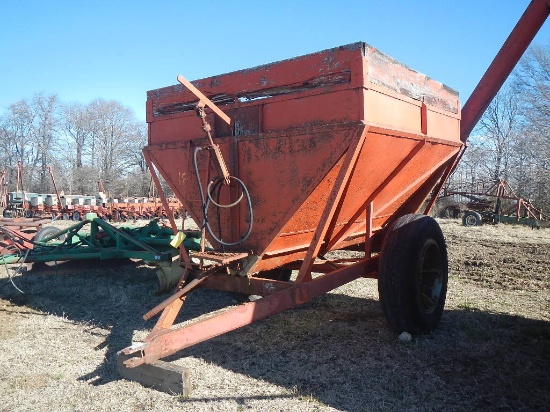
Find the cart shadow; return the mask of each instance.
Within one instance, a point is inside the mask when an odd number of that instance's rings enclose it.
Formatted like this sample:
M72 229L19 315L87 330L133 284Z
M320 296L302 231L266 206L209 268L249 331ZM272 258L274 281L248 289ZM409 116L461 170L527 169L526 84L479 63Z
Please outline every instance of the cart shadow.
M410 341L401 341L389 330L377 300L357 298L338 294L328 294L299 307L188 349L181 355L197 357L237 373L286 388L298 398L307 399L341 410L351 411L378 410L440 410L443 405L445 410L494 410L506 405L511 410L524 408L536 410L550 403L550 377L547 372L550 365L550 323L516 316L468 310L449 310L445 312L439 328L431 334L414 338ZM236 398L246 404L246 399Z
M121 378L116 371L116 352L131 344L135 330L152 327L153 322L145 323L141 317L151 306L151 302L159 302L166 297L156 295L157 283L154 268L134 262L129 262L125 266L115 265L111 268L98 264L98 269L74 270L68 274L65 270L55 273L55 267L49 272L27 272L13 278L15 288L6 278L0 279L0 297L14 304L64 318L72 322L85 325L86 331L93 335L105 337L103 341L93 349L106 350L103 362L93 371L79 379L98 386Z
M550 386L550 379L545 371L550 365L550 323L513 316L466 310L446 310L438 330L429 335L418 337L409 342L402 342L389 330L377 299L353 297L336 293L329 293L298 307L194 346L166 359L185 364L185 357L194 357L240 374L286 388L293 397L304 397L340 410L363 411L366 405L373 405L373 409L402 410L404 405L392 404L398 400L406 403L405 409L415 409L428 402L440 402L462 405L466 396L474 409L497 404L501 398L516 400L517 405L542 405L550 400L550 395L538 390ZM80 272L70 275L27 275L16 278L18 287L29 293L22 295L10 287L0 284L0 296L16 304L108 330L104 340L97 348L106 350L103 362L80 379L94 385L101 385L121 379L116 370L116 353L131 344L136 330L151 330L155 321L144 322L141 315L167 297L156 295L156 279L152 267L136 266L126 269L108 269ZM189 295L179 321L195 317L235 303L230 294L208 290L197 290ZM484 381L488 386L507 388L482 393ZM515 379L519 382L535 382L535 386L510 384ZM247 397L234 397L237 402L246 404ZM211 400L191 397L188 402Z

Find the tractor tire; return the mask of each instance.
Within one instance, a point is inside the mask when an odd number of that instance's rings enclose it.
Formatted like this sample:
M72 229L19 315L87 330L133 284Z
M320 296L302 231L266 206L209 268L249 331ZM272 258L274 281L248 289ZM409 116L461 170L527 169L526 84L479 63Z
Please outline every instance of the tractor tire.
M475 226L480 226L484 223L483 222L481 215L477 212L473 211L466 211L463 216L462 221L464 226L470 227Z
M53 226L46 226L42 228L36 233L36 234L33 239L33 241L37 242L41 241L46 238L54 235L61 232L61 230ZM57 238L52 240L57 240L61 241L65 239L66 238L65 234L63 234Z
M448 279L448 259L445 241L439 225L433 218L423 215L410 214L402 217L392 224L384 238L380 254L378 287L381 306L390 327L397 333L407 332L413 334L421 334L430 332L436 328L441 318L445 304Z

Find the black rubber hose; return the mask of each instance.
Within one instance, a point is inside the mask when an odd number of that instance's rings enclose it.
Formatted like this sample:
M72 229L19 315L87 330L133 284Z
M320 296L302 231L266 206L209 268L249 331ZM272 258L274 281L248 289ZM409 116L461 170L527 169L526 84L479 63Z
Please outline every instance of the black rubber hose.
M199 174L197 156L198 152L204 148L200 147L196 147L194 151L193 161L201 198L203 213L203 225L215 241L224 246L235 246L245 241L249 236L252 230L253 222L253 209L250 196L245 184L239 178L232 176L229 177L237 182L241 187L242 191L241 195L237 201L227 205L221 205L213 200L211 194L211 187L214 186L212 192L219 188L223 180L219 177L214 179L208 184L207 191L207 201L205 198ZM208 210L210 203L211 203L220 208L228 208L236 206L244 197L246 197L250 220L248 229L245 235L237 241L232 243L224 242L215 235L208 221Z

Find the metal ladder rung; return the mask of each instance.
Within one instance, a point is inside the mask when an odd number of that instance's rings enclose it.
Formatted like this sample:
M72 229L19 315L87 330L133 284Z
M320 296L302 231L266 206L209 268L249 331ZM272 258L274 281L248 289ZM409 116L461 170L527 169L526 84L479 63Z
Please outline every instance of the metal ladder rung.
M247 253L240 252L238 253L220 252L208 251L206 252L192 252L190 258L195 258L212 261L219 263L223 265L238 260L240 260L250 255Z

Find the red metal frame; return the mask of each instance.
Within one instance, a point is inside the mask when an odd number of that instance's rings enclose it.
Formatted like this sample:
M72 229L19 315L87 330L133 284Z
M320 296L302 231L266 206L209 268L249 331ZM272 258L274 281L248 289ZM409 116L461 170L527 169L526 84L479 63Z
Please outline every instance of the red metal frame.
M27 219L3 219L0 222L0 256L7 254L13 254L13 249L16 248L23 255L28 250L33 248L32 240L35 236L35 232L31 233L28 233L22 230L35 229L41 226L43 222L31 222Z
M428 213L442 187L464 152L467 136L485 107L486 99L498 90L502 79L493 80L497 86L479 97L480 90L488 86L480 83L467 109L467 119L461 123L458 96L443 85L409 69L364 43L358 43L289 60L192 82L177 79L182 84L148 92L147 119L149 126L149 144L144 150L148 163L160 173L196 222L205 222L204 180L221 173L209 156L199 158L195 149L215 145L227 161L228 173L244 180L253 196L254 228L238 247L218 247L217 255L207 251L189 255L191 262L172 296L146 314L146 320L160 312L160 319L145 340L122 351L133 357L124 362L129 367L152 362L205 340L298 305L360 277L377 277L380 244L387 227L400 216L422 210ZM198 286L264 296L259 300L228 309L221 314L180 327L172 327L187 294ZM246 232L246 208L239 206L222 215L208 217L233 241ZM530 25L529 17L548 15L547 1L534 0L512 34L516 35ZM344 261L324 258L325 253L342 248L355 248L365 252L363 257ZM497 66L515 64L519 56L513 40L507 42L515 51L497 55ZM280 281L270 277L279 268L299 270L294 282ZM222 204L233 204L240 193L235 185L220 194ZM201 125L193 116L198 97L200 106L207 102L210 109ZM207 234L203 223L203 247L207 241L216 246L215 238ZM522 40L519 48L527 48L527 40ZM213 125L214 139L210 134L209 124Z
M264 318L304 303L327 292L361 277L374 277L378 261L377 259L364 259L355 264L344 267L325 275L304 283L297 283L256 301L237 306L213 317L203 320L175 329L168 329L164 324L162 328L155 329L141 344L137 344L123 350L125 355L140 354L123 362L129 367L134 367L144 363L151 363L159 359L196 344ZM169 306L166 310L180 309L181 301L175 301L176 309Z
M18 194L19 190L22 194L22 202L21 206L23 209L27 209L27 206L28 202L26 201L26 197L24 188L23 175L22 162L18 160L17 165L17 174L16 187L16 191Z
M176 199L167 199L161 191L161 194L165 199L149 198L147 202L139 203L123 202L100 205L77 205L69 204L63 205L62 198L57 187L52 167L47 166L53 185L57 201L57 205L40 205L34 206L26 200L23 177L23 167L21 162L18 161L16 193L20 192L19 188L21 187L23 201L22 205L15 210L16 215L29 215L34 217L51 218L57 218L79 220L87 213L91 212L95 213L102 218L106 217L114 221L134 219L142 218L167 217L170 221L173 228L175 227L174 216L183 212L181 203ZM0 206L4 208L10 208L10 204L7 199L7 186L2 185L2 199ZM102 181L98 181L98 186L99 192L106 193ZM5 182L5 172L4 170L2 182ZM154 169L150 169L154 174Z
M450 196L455 195L467 197L470 196L474 196L484 198L493 198L512 201L512 205L505 209L502 209L499 213L506 215L515 215L518 222L521 217L529 217L539 221L548 219L543 214L541 210L535 207L529 200L516 195L506 180L499 180L493 184L490 188L483 192L456 191L452 190L444 190L443 196ZM494 204L488 202L486 209L494 209Z

